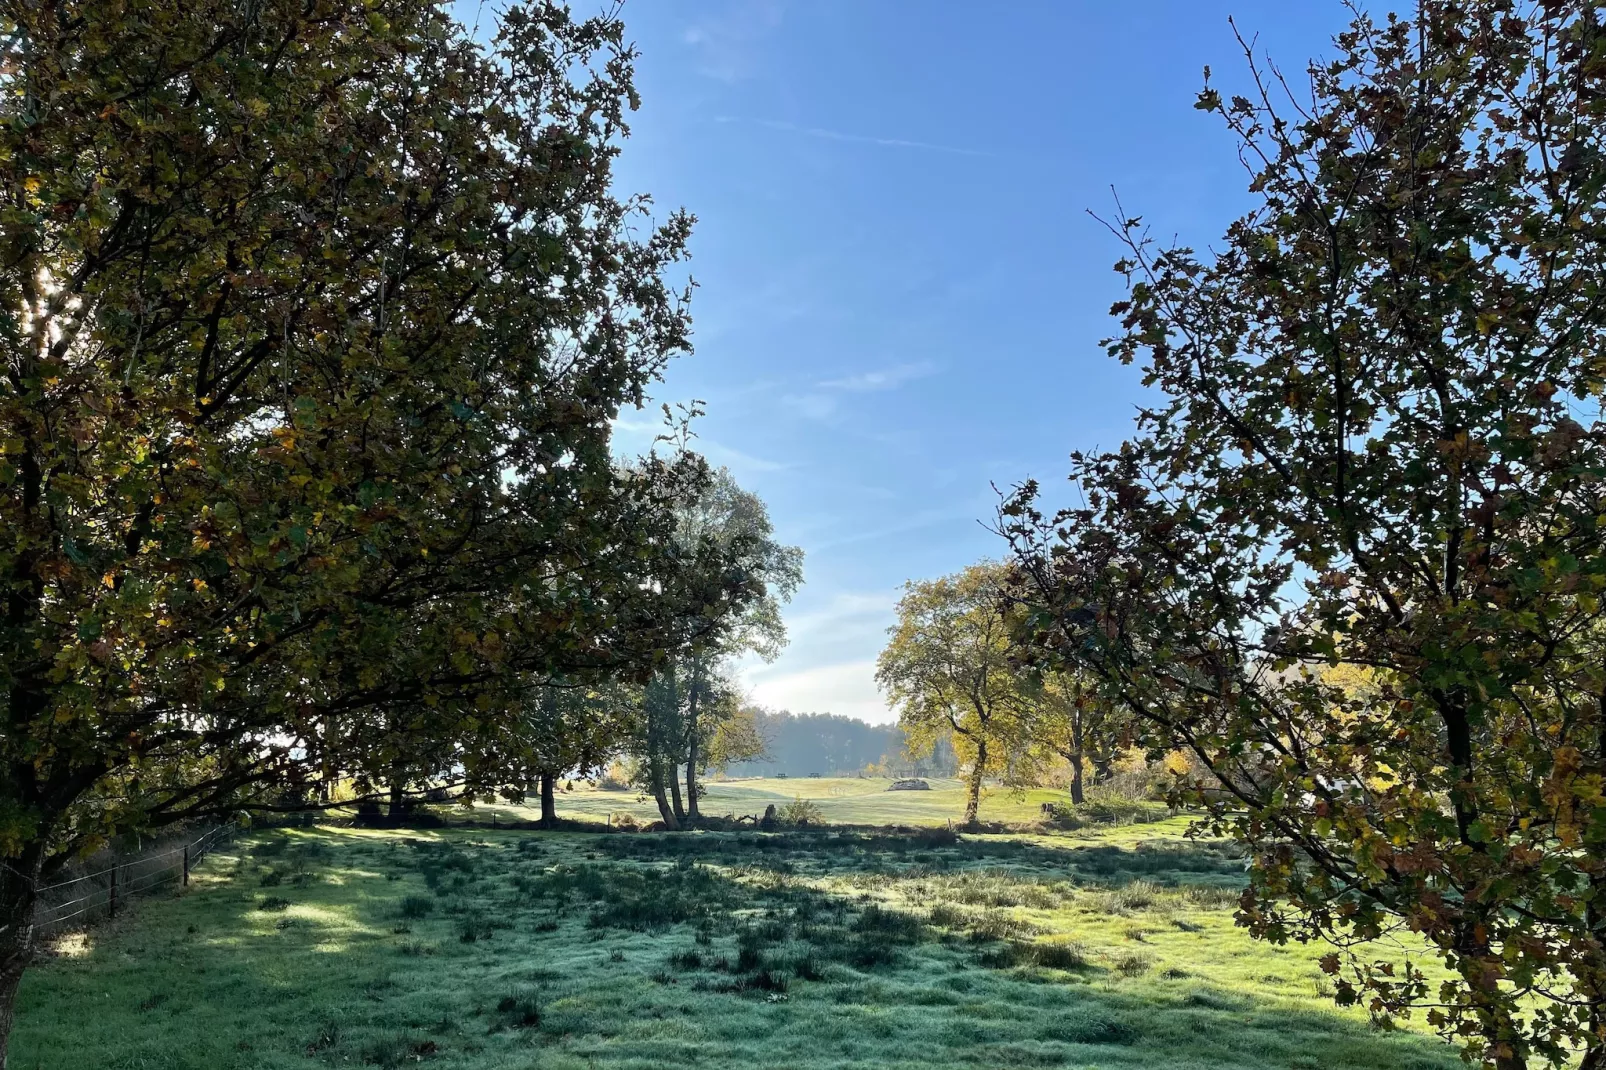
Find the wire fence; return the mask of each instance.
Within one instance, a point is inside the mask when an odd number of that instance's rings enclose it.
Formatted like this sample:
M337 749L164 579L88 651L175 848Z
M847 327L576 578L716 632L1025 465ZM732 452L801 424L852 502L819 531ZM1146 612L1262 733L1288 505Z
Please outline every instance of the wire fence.
M42 886L36 890L35 924L37 938L44 939L114 916L134 898L148 895L164 887L188 885L192 868L211 851L233 839L238 830L237 825L225 824L213 828L189 842L124 859L96 871Z

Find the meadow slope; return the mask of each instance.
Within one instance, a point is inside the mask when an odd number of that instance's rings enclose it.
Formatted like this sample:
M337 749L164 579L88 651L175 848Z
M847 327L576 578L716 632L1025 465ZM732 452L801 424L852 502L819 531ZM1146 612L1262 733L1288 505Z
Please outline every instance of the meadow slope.
M1271 947L1249 941L1230 919L1242 864L1225 845L1184 841L1181 821L1064 836L954 835L948 832L826 829L781 833L620 834L302 829L256 833L207 863L186 896L145 901L129 916L74 942L26 976L12 1058L18 1070L305 1070L333 1066L510 1068L1059 1066L1079 1068L1437 1070L1461 1065L1442 1042L1404 1030L1380 1031L1323 998L1315 949Z

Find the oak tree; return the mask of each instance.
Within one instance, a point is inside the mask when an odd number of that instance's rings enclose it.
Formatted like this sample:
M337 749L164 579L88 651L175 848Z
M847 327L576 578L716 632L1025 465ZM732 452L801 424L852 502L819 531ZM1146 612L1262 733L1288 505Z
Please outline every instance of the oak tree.
M360 765L364 717L393 706L431 712L414 729L471 740L505 708L509 679L652 664L662 646L674 504L707 482L697 459L670 457L619 470L609 428L688 343L684 290L671 280L691 222L679 213L653 225L644 199L615 193L611 171L633 105L632 52L615 17L576 20L555 2L509 7L490 43L481 43L433 0L213 0L133 6L111 0L7 1L0 16L0 522L0 1066L17 983L31 951L33 889L67 858L123 831L209 814Z
M1005 568L989 561L936 580L909 582L897 606L897 621L877 662L876 680L894 708L912 749L928 751L939 737L948 736L962 763L968 765L964 819L967 826L976 824L984 779L1003 770L1011 753L1024 747L1029 705L1029 682L1012 657L1012 639L1020 611L1007 596Z
M1210 807L1207 825L1250 846L1253 865L1239 920L1270 941L1326 939L1338 998L1384 1017L1417 1011L1481 1063L1512 1070L1536 1061L1606 1066L1606 421L1606 34L1594 3L1422 0L1409 17L1357 18L1296 92L1250 48L1250 92L1226 97L1207 84L1198 104L1236 132L1256 203L1209 255L1150 242L1137 219L1114 219L1130 288L1109 353L1140 366L1157 396L1120 449L1073 459L1082 502L1056 515L1040 510L1030 484L1004 506L1001 524L1037 593L1033 629L1042 663L1077 671L1148 726L1151 745L1189 748L1208 775L1179 783L1179 794ZM1367 687L1346 686L1332 669L1364 669Z

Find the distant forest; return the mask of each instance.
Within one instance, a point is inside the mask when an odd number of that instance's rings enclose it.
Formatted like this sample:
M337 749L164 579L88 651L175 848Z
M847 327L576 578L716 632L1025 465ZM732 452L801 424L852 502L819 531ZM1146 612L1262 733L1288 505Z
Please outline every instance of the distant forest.
M766 758L731 764L726 771L731 776L786 776L840 775L864 772L895 776L953 776L957 771L957 760L947 740L941 740L929 756L915 757L908 754L904 732L895 724L875 725L855 718L825 713L798 713L754 709L755 726L766 745Z

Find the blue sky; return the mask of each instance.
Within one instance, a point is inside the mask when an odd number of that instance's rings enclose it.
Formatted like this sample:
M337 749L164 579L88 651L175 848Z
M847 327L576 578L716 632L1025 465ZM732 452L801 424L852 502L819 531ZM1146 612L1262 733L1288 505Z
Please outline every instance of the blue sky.
M1207 63L1224 92L1242 86L1245 68L1227 21L1230 14L1292 75L1312 56L1328 55L1345 11L1329 0L1141 0L1125 3L1030 0L995 5L923 0L632 0L623 17L642 53L637 80L644 100L617 175L622 186L697 214L692 263L696 353L673 366L658 400L707 403L696 429L702 451L767 500L781 539L805 548L806 584L786 613L792 642L776 663L742 668L753 698L769 706L890 720L872 676L902 582L954 571L1002 549L978 523L993 514L994 490L1030 476L1057 485L1071 449L1118 444L1141 395L1137 371L1109 361L1097 344L1113 327L1106 310L1120 293L1114 241L1086 211L1110 212L1112 188L1157 231L1205 247L1249 204L1233 141L1216 120L1191 108ZM656 426L651 411L620 420L620 447L644 447Z

